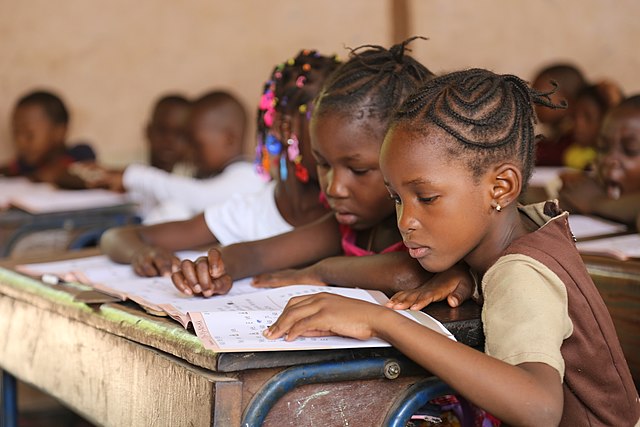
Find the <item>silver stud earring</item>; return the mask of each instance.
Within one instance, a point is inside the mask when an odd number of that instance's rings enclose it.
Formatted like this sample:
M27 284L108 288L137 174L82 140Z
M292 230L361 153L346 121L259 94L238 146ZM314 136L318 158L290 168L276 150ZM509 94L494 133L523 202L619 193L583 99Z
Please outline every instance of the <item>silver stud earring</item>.
M497 212L501 212L502 208L500 204L498 203L496 203L495 209Z

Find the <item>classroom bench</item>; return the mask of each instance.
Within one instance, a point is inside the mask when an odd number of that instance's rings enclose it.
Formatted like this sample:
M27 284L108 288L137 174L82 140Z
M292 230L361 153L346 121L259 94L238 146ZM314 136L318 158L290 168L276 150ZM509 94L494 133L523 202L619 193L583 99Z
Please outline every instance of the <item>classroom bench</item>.
M132 303L106 303L95 307L73 301L73 291L56 288L17 274L6 268L0 271L0 368L17 378L57 398L88 420L100 425L195 425L233 426L244 425L285 426L311 425L390 426L407 416L433 393L444 393L448 388L391 348L374 349L217 354L204 348L196 336L172 320L149 315ZM480 307L468 301L462 308L452 309L444 304L436 304L427 311L446 325L459 340L475 347L482 347L482 329L479 318ZM84 250L73 255L92 255L97 252ZM19 262L0 263L5 268Z

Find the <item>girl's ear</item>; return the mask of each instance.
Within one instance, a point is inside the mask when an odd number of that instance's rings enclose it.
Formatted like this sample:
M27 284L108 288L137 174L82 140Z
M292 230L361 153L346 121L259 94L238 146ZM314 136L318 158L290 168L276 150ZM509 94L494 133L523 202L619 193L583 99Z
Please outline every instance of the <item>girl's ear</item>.
M492 197L495 203L503 208L507 207L512 203L517 200L522 189L522 175L520 168L510 163L505 163L498 166L494 169L493 178Z

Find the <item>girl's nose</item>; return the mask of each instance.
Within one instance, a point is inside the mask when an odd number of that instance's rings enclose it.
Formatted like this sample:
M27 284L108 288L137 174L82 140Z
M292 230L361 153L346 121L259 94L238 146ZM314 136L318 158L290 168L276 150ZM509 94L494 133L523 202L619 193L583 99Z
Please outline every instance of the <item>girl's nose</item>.
M335 169L331 169L326 175L327 179L327 187L325 191L327 197L338 198L344 198L348 197L348 193L347 188L345 184L341 175Z
M405 204L398 204L396 206L397 222L398 228L401 234L405 235L409 234L417 229L418 223L414 215L413 215L411 207Z

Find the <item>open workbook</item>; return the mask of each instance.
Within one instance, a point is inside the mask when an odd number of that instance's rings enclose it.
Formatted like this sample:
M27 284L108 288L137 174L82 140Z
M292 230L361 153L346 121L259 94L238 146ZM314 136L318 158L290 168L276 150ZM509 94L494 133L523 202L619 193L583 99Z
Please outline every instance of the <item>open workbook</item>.
M220 352L271 351L379 347L390 346L378 338L365 341L339 337L307 337L288 342L282 340L267 340L261 333L277 319L291 297L322 292L328 292L383 305L388 299L382 292L361 289L300 285L269 289L260 289L252 287L249 279L236 281L228 295L207 298L186 296L179 292L168 277L141 278L135 275L129 265L114 264L105 256L90 257L47 263L21 265L16 267L18 271L36 277L51 275L66 281L83 283L122 300L128 299L134 301L153 314L167 315L178 321L185 329L191 323L196 333L206 348ZM453 335L439 322L424 312L404 310L399 313L453 339ZM200 253L180 253L181 258L195 259Z

